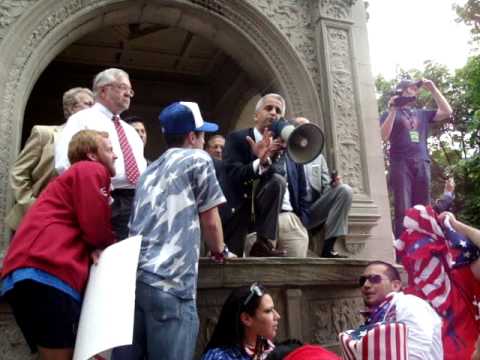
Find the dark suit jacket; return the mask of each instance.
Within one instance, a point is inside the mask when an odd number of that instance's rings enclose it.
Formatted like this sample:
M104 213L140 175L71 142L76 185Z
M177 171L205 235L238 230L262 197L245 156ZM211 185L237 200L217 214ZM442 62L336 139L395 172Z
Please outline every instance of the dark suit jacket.
M301 219L304 224L308 224L308 212L309 204L307 200L306 201L307 191L305 173L303 165L295 163L287 154L286 160L287 174L288 187L290 198L290 202L296 215Z
M231 197L232 199L232 186L230 181L226 174L225 165L223 160L212 158L214 165L217 179L227 201L219 206L219 212L222 222L223 223L227 222L232 216L235 212L235 208L232 204Z
M249 128L235 131L229 134L226 139L224 154L225 175L228 177L230 185L230 194L225 194L232 208L239 208L246 200L251 204L252 192L253 181L261 177L254 172L252 164L256 157L251 150L250 146L246 139L247 135L254 139L253 128Z

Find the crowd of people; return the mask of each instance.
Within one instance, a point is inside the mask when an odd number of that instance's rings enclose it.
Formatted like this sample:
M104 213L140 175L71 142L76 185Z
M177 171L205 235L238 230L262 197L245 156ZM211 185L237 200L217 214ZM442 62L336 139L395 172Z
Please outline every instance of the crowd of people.
M112 359L193 359L199 326L196 303L198 266L203 244L210 257L219 264L236 257L307 257L311 235L321 230L324 237L321 258L343 258L335 249L336 241L348 234L348 216L352 203L352 190L335 171L330 172L322 153L305 165L293 161L284 139L273 135L272 126L286 115L286 104L282 95L271 93L262 96L254 107L252 127L221 136L218 125L204 120L198 103L180 100L165 107L159 115L161 132L168 149L155 161L147 161L143 152L148 139L144 119L134 115L122 121L120 115L129 108L134 94L128 73L111 67L94 76L93 89L73 88L63 95L65 122L62 126L34 126L9 175L16 203L5 220L14 233L2 267L0 292L10 304L17 322L32 352L38 351L42 359L71 359L90 264L97 262L103 248L133 235L142 235L137 275L133 337L133 344L113 349ZM397 258L404 266L409 280L404 290L398 266L378 260L368 264L358 281L365 308L359 309L366 321L359 329L347 329L338 336L344 359L359 359L371 350L391 359L449 359L476 356L480 268L480 231L458 221L449 211L454 195L454 183L447 179L443 196L433 204L430 199L430 163L426 144L429 123L444 120L452 114L450 106L431 80L402 80L380 120L382 139L390 142L390 175L395 207L394 233ZM317 345L304 344L294 338L276 346L274 342L281 319L270 292L257 282L233 290L222 308L217 325L201 357L205 360L242 359L340 359L337 355ZM420 87L429 91L439 108L435 110L415 109L413 104ZM288 122L299 128L310 121L299 115Z

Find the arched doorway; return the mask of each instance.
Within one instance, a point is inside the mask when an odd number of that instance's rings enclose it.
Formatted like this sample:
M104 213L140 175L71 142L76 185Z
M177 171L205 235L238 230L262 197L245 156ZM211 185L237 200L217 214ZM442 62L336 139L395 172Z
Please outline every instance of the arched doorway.
M62 69L61 59L66 60L84 40L94 36L98 42L109 31L118 31L131 41L154 30L175 33L184 37L180 49L194 47L195 38L203 39L228 59L225 69L226 76L241 72L237 82L245 82L244 93L238 94L233 90L222 107L215 109L212 105L207 112L220 119L226 131L234 127L233 121L241 112L244 105L253 95L267 91L276 91L285 95L291 113L301 113L321 122L321 110L318 94L309 73L288 40L283 36L269 19L247 2L219 2L208 0L176 1L117 1L113 0L80 2L75 0L60 3L50 0L32 7L28 14L15 25L22 29L21 34L5 38L1 45L10 51L4 52L1 76L5 85L0 91L0 121L4 131L0 133L0 144L7 148L2 153L0 187L0 216L4 217L8 199L7 175L10 164L16 156L21 140L22 128L28 129L30 122L40 123L37 116L25 112L28 99L35 94L32 90L44 71L47 79L50 70L55 82L47 81L49 87L62 81L61 71L71 73L72 62ZM135 64L134 49L122 47L120 52L113 50L114 65L128 68ZM75 73L80 74L82 66L89 86L93 73L111 61L107 58L96 65L77 63ZM146 79L151 79L155 71L141 68L133 71L144 82L145 92L150 85ZM175 59L177 68L188 69L188 55ZM145 63L157 64L155 59L144 58ZM24 114L32 119L23 126ZM174 77L170 84L184 80ZM215 66L213 73L221 75ZM168 40L163 45L168 48ZM77 59L83 54L77 53ZM32 98L32 105L37 100ZM159 90L162 84L156 86Z

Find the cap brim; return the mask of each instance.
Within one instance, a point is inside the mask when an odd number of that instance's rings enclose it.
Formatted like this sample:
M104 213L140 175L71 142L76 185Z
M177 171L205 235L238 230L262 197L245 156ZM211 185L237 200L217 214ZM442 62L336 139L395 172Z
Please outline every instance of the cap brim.
M203 125L200 127L195 129L196 131L209 132L214 132L218 131L219 127L217 124L209 122L204 121Z

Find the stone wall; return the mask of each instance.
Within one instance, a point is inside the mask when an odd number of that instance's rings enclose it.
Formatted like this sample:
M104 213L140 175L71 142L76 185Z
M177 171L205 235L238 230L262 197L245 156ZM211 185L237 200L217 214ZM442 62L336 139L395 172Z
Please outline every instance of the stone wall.
M275 306L281 317L277 340L292 338L300 339L306 342L320 344L334 351L339 351L337 338L338 332L358 326L362 320L359 311L362 307L362 301L357 288L358 274L362 272L365 265L365 261L314 259L268 259L247 259L231 261L225 265L214 264L209 259L201 260L198 297L197 301L200 321L200 329L197 345L197 358L199 358L215 327L222 305L232 289L238 286L247 285L257 281L266 287L274 300ZM0 348L0 358L4 360L17 360L30 359L29 351L7 305L0 303Z

